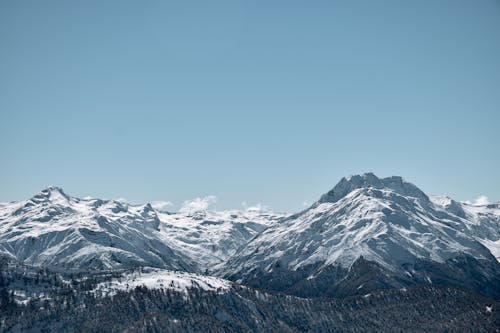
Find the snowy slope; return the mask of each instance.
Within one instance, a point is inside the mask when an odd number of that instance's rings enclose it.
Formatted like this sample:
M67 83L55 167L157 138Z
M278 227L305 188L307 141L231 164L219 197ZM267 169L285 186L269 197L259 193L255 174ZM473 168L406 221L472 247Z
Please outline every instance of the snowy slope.
M479 260L496 261L492 254L498 246L498 210L493 208L465 206L457 203L457 207L433 201L415 186L398 177L380 179L371 173L342 179L335 187L309 208L282 221L265 230L230 259L220 274L241 281L259 280L259 275L285 269L291 272L313 267L309 280L327 267L336 266L348 269L361 257L391 271L397 271L405 264L414 264L422 260L438 263L443 263L460 255L468 255Z
M182 255L168 243L157 237L160 222L156 213L149 204L132 207L120 202L95 199L84 200L70 197L59 188L49 187L28 200L3 206L0 211L0 250L20 260L30 264L69 267L87 269L104 269L142 265L146 265L176 269L194 269L195 265L190 259Z
M476 205L455 201L448 197L431 197L431 200L437 205L441 207L450 213L460 218L460 221L467 233L471 235L489 249L492 254L500 261L500 204Z
M29 264L89 269L126 268L140 266L148 266L195 272L203 272L214 265L220 263L258 233L281 216L256 212L211 212L207 211L183 212L171 214L157 211L148 204L142 205L131 205L114 200L84 199L70 197L57 187L49 187L27 201L0 204L0 251Z
M227 292L230 288L232 283L226 280L214 277L194 274L190 273L160 269L148 268L138 272L134 272L126 274L119 278L115 278L105 282L98 284L93 293L105 296L116 294L117 291L127 291L135 289L137 287L146 287L149 289L154 289L173 290L186 293L193 288L211 291Z
M180 251L197 262L202 272L211 271L219 265L224 264L227 259L254 237L266 228L282 219L282 215L271 213L263 213L255 211L200 211L196 212L159 213L160 222L160 237L166 241L170 241Z

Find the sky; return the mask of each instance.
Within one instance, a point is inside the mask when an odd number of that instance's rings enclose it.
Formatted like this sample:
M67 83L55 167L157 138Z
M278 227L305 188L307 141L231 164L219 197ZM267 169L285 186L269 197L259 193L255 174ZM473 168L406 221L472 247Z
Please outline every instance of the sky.
M133 203L156 202L177 211L186 200L219 209L265 206L275 211L296 211L318 199L344 176L372 171L380 177L399 175L431 194L445 194L459 200L500 201L500 0L386 0L304 1L289 0L137 1L56 1L0 0L0 201L24 200L49 185L61 186L69 195L82 197L121 198Z

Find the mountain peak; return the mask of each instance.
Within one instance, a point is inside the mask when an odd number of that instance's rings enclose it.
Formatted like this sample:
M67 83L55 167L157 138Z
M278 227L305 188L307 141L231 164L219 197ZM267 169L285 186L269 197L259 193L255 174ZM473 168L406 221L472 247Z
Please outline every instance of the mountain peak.
M63 189L60 187L52 185L48 186L40 192L55 192L64 193Z
M48 186L33 197L32 200L37 201L58 201L62 199L64 200L68 200L69 196L64 192L62 188L55 186Z
M320 198L319 202L336 202L354 190L361 188L373 188L382 189L387 188L406 196L409 196L428 199L427 195L417 187L411 183L407 182L400 176L394 176L383 178L378 178L374 173L369 172L361 175L354 175L347 177L343 177L335 187Z

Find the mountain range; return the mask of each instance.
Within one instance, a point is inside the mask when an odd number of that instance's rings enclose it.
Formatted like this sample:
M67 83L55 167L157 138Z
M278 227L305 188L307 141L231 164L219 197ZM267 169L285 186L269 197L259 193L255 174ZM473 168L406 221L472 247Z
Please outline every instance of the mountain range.
M65 285L69 275L81 277L74 284L82 283L83 275L96 280L91 289L93 293L108 295L142 286L154 289L168 289L178 292L200 288L206 292L231 294L233 289L241 286L272 294L276 293L311 299L323 298L344 299L360 297L389 290L438 287L454 288L494 301L500 299L500 204L477 205L456 201L448 197L427 195L416 186L399 177L378 178L371 173L346 177L305 210L292 214L280 214L256 211L214 211L206 210L171 212L156 210L150 204L134 205L115 200L83 199L69 196L59 187L48 187L27 200L0 204L0 253L10 268L11 290L18 302L28 302L31 297L42 297L43 293L23 290L13 277L14 271L47 270L61 276L61 285Z

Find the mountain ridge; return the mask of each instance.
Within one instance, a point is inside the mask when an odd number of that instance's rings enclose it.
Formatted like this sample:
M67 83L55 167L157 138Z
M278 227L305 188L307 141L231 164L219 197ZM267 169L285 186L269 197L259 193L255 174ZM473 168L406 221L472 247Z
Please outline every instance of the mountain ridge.
M428 196L416 186L397 176L380 178L371 173L344 178L309 207L295 214L277 214L269 212L227 211L166 212L154 209L151 204L133 205L121 201L92 198L80 199L66 194L62 188L55 186L47 187L28 200L0 204L0 251L17 260L36 265L45 265L68 269L118 269L138 267L149 267L215 275L256 287L299 295L346 295L367 292L372 288L389 288L440 281L475 290L480 289L475 275L463 271L466 265L474 265L473 273L485 281L483 286L492 290L491 295L500 295L500 291L491 286L500 282L499 267L500 249L500 205L475 206L444 197ZM360 278L364 273L374 278L370 281ZM356 286L346 280L359 282Z

